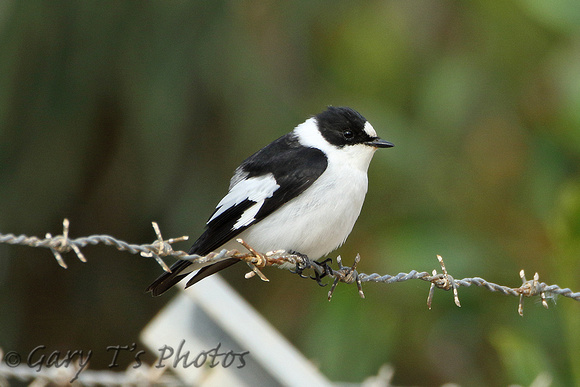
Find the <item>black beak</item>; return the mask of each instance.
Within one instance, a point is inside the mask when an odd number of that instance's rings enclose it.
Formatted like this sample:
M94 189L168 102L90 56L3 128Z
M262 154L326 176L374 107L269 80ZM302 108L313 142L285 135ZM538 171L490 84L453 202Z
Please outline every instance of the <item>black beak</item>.
M395 145L392 143L377 137L370 141L366 142L365 141L365 145L374 146L372 147L381 148L387 148L392 147Z

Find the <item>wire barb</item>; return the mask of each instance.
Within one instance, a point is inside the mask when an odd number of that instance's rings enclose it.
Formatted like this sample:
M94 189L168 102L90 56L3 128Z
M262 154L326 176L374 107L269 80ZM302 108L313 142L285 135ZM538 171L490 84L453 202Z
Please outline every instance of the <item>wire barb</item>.
M361 255L356 256L352 267L343 266L341 256L337 260L339 268L335 271L328 265L328 261L318 262L310 261L306 256L295 253L288 253L282 250L271 251L264 254L257 251L242 240L239 241L250 253L241 253L236 250L213 252L204 256L190 255L183 251L174 251L171 245L176 242L187 240L187 236L164 240L157 222L152 222L157 238L152 244L137 245L128 243L108 235L95 235L73 239L69 238L70 221L64 218L62 235L53 236L48 233L44 239L33 236L6 234L0 234L0 243L49 248L62 268L68 268L62 255L73 250L80 261L87 262L80 249L88 245L104 244L132 254L139 254L145 257L153 257L164 270L170 270L161 257L170 256L204 265L215 263L228 258L235 258L245 261L253 270L245 275L247 279L257 275L264 281L268 281L260 269L270 265L298 274L304 278L313 278L323 285L321 279L327 276L334 280L327 298L330 300L339 282L356 283L360 297L365 298L362 288L362 282L393 283L416 279L431 282L427 304L430 310L435 289L453 290L455 304L461 307L458 296L458 287L463 286L468 287L472 285L485 288L490 291L519 297L518 313L523 316L523 297L540 296L543 307L548 308L547 298L558 295L580 301L580 292L574 292L568 288L561 288L557 285L549 285L539 281L539 274L535 274L532 280L526 280L523 270L519 273L523 284L516 288L496 284L479 277L467 278L456 280L448 272L441 256L437 256L443 273L438 274L436 270L431 273L412 270L408 273L400 273L396 275L386 275L358 273L356 269ZM309 277L301 274L306 269L314 270L316 277Z
M248 266L252 269L252 272L246 274L245 277L247 279L253 277L254 275L258 275L262 281L269 282L269 279L263 274L259 268L265 267L267 262L265 255L258 252L254 249L242 239L240 238L236 239L236 241L246 248L251 254L247 254L238 258L245 261Z
M54 237L49 233L45 234L45 238L51 241L49 248L55 257L55 258L61 267L67 269L68 267L61 254L67 253L72 249L75 253L81 262L85 263L88 262L80 250L75 244L71 244L68 237L70 224L69 220L66 217L63 221L63 234Z
M189 240L189 236L184 236L176 238L173 238L166 240L163 239L159 226L156 222L151 222L157 237L157 240L150 245L150 250L148 251L140 252L140 255L144 257L153 257L163 269L166 272L171 273L171 270L161 257L172 255L176 256L176 253L182 253L183 255L187 255L183 252L175 252L170 244L177 242Z
M523 317L523 300L524 296L529 297L535 296L539 294L541 299L542 305L548 310L548 304L546 300L546 293L539 282L539 275L536 271L532 280L527 281L526 279L524 270L522 269L520 272L520 277L523 283L521 287L514 289L520 294L519 298L518 311L519 315Z
M335 278L331 288L328 294L328 301L331 301L335 289L339 282L350 284L356 282L359 294L361 298L366 298L362 289L362 284L358 272L356 271L356 267L360 260L361 259L359 254L357 254L351 267L347 267L342 265L342 260L341 255L337 256L337 262L339 266L339 270L333 271L329 275Z
M432 271L433 276L432 276L430 288L427 300L427 305L429 310L431 310L432 300L434 295L434 291L436 287L444 290L448 290L453 289L454 301L457 306L461 307L458 295L458 286L457 284L451 275L449 275L445 266L443 259L440 255L437 255L437 258L442 268L443 274L437 274L436 270Z

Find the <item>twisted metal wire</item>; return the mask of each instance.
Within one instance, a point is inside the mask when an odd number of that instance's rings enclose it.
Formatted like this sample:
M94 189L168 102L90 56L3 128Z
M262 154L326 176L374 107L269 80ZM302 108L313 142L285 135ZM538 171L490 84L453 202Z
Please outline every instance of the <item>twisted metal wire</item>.
M364 297L361 283L372 282L388 284L418 279L432 283L428 302L429 307L435 287L446 290L453 290L455 294L455 303L460 306L456 288L474 285L485 288L493 292L520 297L519 311L522 315L522 297L540 296L545 307L547 307L546 296L557 295L580 301L580 292L574 292L568 288L561 288L557 285L550 285L539 281L536 273L533 280L526 280L523 271L519 273L523 282L521 287L513 288L493 283L480 277L466 278L457 280L447 273L442 258L438 256L443 272L438 274L435 270L431 274L424 271L420 272L413 270L408 273L400 273L396 275L388 275L357 273L356 266L360 259L358 254L352 267L343 266L340 256L337 258L339 269L335 271L325 263L316 263L303 256L294 255L279 251L262 254L255 251L242 240L238 240L250 253L241 253L236 250L223 250L218 253L211 253L205 256L189 255L182 251L172 250L171 243L187 240L187 236L164 240L157 224L152 222L158 239L150 244L131 244L108 235L95 235L72 239L68 238L69 224L67 218L63 222L63 235L54 236L48 233L44 239L33 236L6 234L0 234L0 243L49 248L62 268L68 268L61 254L73 250L80 261L87 262L80 249L90 245L102 244L116 247L118 250L153 258L167 271L171 271L161 257L171 256L176 258L190 260L196 263L209 264L226 258L233 257L245 261L253 271L246 275L247 279L256 274L263 280L268 280L259 269L265 266L277 266L283 269L296 268L296 272L301 275L304 269L313 269L319 284L322 277L327 276L335 280L328 296L330 301L335 288L339 282L348 283L357 283L360 296Z
M408 273L400 273L396 275L382 275L375 273L371 274L359 273L362 282L375 282L388 284L398 282L403 282L412 279L419 279L430 282L433 276L427 272L418 272L413 270ZM518 290L510 287L490 282L480 277L458 279L454 282L459 286L469 287L474 284L479 287L483 287L493 292L498 292L507 295L517 296L522 295ZM574 292L568 288L561 288L557 285L551 285L541 282L539 285L542 291L548 293L565 297L580 301L580 292Z

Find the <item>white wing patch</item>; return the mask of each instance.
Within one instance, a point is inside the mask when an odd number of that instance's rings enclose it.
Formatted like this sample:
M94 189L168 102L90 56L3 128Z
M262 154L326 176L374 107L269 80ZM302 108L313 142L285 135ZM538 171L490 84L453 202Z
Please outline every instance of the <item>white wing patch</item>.
M251 223L255 218L255 216L259 211L265 200L261 200L246 210L238 220L233 226L232 229L235 230L239 228L247 225Z
M230 208L238 204L247 199L257 203L253 205L244 212L232 228L236 229L250 223L258 212L266 199L272 197L273 193L280 187L273 175L270 173L265 175L244 179L239 179L230 189L228 193L218 204L216 208L216 212L211 217L208 222L209 223Z

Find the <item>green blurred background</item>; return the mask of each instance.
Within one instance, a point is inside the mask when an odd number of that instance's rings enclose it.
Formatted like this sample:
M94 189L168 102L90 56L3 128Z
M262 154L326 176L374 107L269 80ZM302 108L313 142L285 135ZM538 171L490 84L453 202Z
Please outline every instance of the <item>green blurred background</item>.
M42 236L60 233L63 217L71 219L71 237L105 233L133 243L149 243L155 238L149 222L158 221L165 236L197 235L228 186L230 175L241 160L329 105L348 105L360 111L395 148L377 153L370 168L369 194L356 228L339 252L349 264L358 251L362 256L360 272L386 274L438 268L435 254L441 254L455 278L479 276L500 284L520 286L519 269L540 273L540 280L580 291L580 4L572 0L545 2L539 0L421 1L259 1L149 1L1 1L0 13L0 232ZM242 266L225 273L229 282L333 381L361 382L387 362L395 367L394 384L436 385L450 381L470 386L529 384L541 373L549 374L555 385L580 385L580 304L562 297L546 311L534 300L527 300L523 319L517 313L517 299L474 288L460 288L461 308L454 307L450 293L437 292L431 312L424 305L429 285L417 280L394 285L365 284L366 300L359 299L354 286L339 286L331 303L325 299L328 288L275 269L265 271L271 283L244 279ZM173 295L151 298L143 289L162 271L154 261L103 246L85 248L86 265L67 254L68 271L59 267L48 250L0 245L0 348L24 352L44 343L49 348L94 349L91 369L105 369L111 358L104 347L138 342L139 331ZM176 247L188 250L190 241Z

